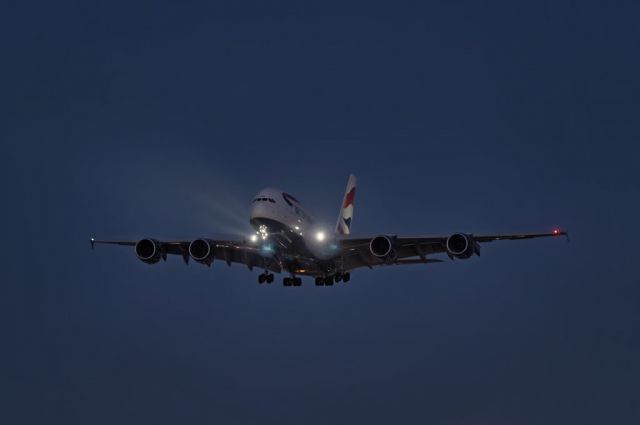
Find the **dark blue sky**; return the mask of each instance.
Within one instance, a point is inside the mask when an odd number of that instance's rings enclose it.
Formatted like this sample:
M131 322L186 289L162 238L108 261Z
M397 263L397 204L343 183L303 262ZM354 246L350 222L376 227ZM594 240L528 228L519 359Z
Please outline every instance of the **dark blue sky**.
M302 2L7 2L0 7L0 120L3 242L1 280L0 423L251 423L636 424L640 419L640 284L638 266L640 68L638 6L632 2L423 2L419 5L327 2L312 7ZM261 285L244 267L184 265L176 258L152 268L136 260L131 249L106 247L90 251L87 238L189 237L247 231L248 201L263 186L283 187L332 224L350 171L360 178L353 231L440 234L456 231L499 232L568 228L573 239L497 243L486 245L481 258L434 265L357 271L348 285L317 289L309 280L297 289Z

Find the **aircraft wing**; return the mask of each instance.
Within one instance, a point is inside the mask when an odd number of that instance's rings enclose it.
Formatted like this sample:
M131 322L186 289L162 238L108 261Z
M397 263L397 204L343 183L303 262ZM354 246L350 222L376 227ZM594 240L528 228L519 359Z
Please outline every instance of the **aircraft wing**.
M406 236L384 235L392 244L392 253L388 257L382 258L372 254L370 247L373 239L380 236L361 236L357 237L347 236L340 238L338 242L342 255L344 271L362 267L371 267L381 265L396 265L441 262L440 260L427 257L439 253L448 253L451 258L455 257L450 254L447 248L447 241L451 235L445 236ZM469 238L471 253L480 255L479 243L483 243L501 240L520 240L546 237L569 236L566 232L558 230L545 233L518 233L514 234L464 235Z
M250 270L256 267L279 273L282 271L282 265L280 261L269 252L265 252L258 247L250 245L242 241L222 240L216 240L206 239L211 245L211 255L204 264L210 265L216 260L224 261L228 266L232 263L245 264ZM189 250L190 240L161 241L149 239L143 241L152 241L157 246L158 253L155 259L146 262L156 262L161 259L166 260L166 255L180 255L187 264L190 259ZM127 240L96 240L92 238L90 241L92 248L97 244L119 245L135 247L139 241Z

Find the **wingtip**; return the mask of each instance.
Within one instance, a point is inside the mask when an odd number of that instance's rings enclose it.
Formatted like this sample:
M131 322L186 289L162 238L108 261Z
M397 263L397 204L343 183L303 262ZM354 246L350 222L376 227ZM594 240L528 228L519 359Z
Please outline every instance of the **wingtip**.
M90 244L92 249L94 249L95 241L95 239L94 238L90 238Z
M552 231L553 236L565 236L567 241L569 241L569 233L566 231L557 228Z

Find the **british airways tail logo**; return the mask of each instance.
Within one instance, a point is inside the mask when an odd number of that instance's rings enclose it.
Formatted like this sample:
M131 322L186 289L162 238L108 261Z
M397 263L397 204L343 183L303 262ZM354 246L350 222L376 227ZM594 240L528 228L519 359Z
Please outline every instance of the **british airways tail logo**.
M311 222L312 220L310 215L306 213L302 207L301 207L300 203L296 198L289 194L282 192L282 196L288 205L292 207L296 214L300 215L305 221Z
M294 206L294 203L300 205L300 203L296 198L289 194L284 192L283 191L282 196L286 203L290 206Z
M345 196L345 200L344 203L343 208L347 208L349 206L354 204L354 201L356 189L354 186Z

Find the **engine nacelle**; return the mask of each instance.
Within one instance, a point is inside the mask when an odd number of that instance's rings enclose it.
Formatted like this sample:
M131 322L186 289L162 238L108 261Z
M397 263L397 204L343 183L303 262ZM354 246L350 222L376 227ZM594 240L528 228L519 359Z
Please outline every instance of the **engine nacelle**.
M215 251L215 246L214 242L208 239L199 238L195 240L190 243L189 248L189 254L194 261L210 266L214 259Z
M476 241L471 236L461 233L456 233L447 238L446 245L447 252L449 256L461 259L468 259L475 253L479 255L479 247Z
M394 259L396 256L393 245L394 245L392 240L389 236L381 235L373 238L370 242L369 246L371 254L379 258L387 260L390 259Z
M142 239L136 243L135 248L135 252L138 258L145 263L149 264L153 264L158 263L163 256L159 244L156 240L152 239Z

